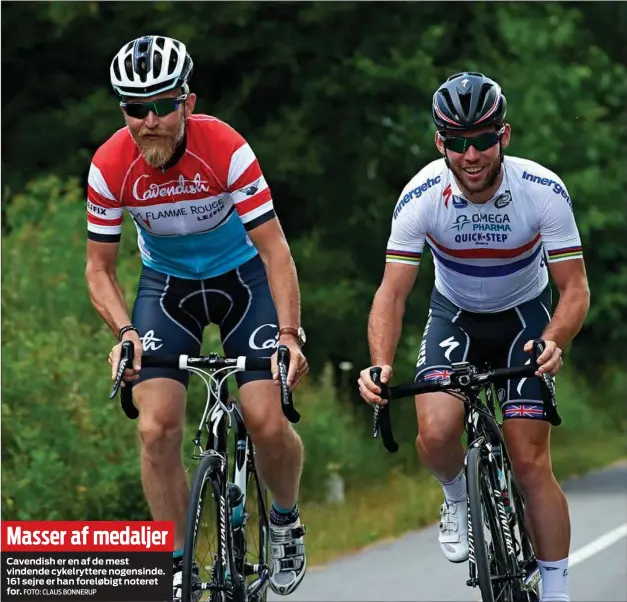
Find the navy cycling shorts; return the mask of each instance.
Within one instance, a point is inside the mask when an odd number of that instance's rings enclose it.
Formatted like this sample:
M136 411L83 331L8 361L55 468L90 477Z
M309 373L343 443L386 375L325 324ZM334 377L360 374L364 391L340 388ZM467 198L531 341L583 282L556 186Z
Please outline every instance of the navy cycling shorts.
M224 355L228 357L246 356L251 357L270 357L278 345L278 320L262 259L258 255L236 269L219 276L202 280L188 280L164 274L143 265L138 285L137 295L132 314L132 321L141 336L145 355L156 354L198 356L201 351L204 329L211 323L219 326ZM168 378L176 380L188 386L190 373L184 370L153 368L142 368L138 382L153 378ZM271 379L271 371L236 372L238 386L250 381Z
M439 379L450 373L451 363L466 361L481 369L488 366L492 368L519 367L531 362L531 355L522 350L526 342L539 337L550 320L551 302L551 289L548 285L539 296L510 310L492 313L476 313L460 309L434 288L432 293L428 318L423 335L416 368L416 381ZM540 380L536 378L524 378L515 380L506 380L495 384L498 400L503 413L503 419L519 418L549 420L544 414Z

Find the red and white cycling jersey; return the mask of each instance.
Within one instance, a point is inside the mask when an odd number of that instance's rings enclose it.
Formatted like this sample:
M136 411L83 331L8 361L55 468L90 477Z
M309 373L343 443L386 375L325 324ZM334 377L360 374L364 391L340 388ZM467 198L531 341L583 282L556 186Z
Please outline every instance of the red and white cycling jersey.
M501 185L490 200L484 204L473 204L465 198L443 158L426 165L404 188L395 207L385 261L418 265L426 242L434 256L436 289L458 307L467 311L482 312L504 311L537 297L548 284L547 263L582 258L582 247L568 192L561 179L549 170L535 162L515 157L505 156L502 168L504 176Z
M275 216L270 190L251 147L244 138L225 122L207 115L191 115L187 120L185 152L173 166L164 171L146 164L127 127L122 128L98 149L93 158L89 172L87 210L88 236L92 241L115 242L120 240L123 211L127 210L134 220L138 235L138 243L144 264L160 272L183 278L202 279L213 277L234 269L258 254L246 232Z

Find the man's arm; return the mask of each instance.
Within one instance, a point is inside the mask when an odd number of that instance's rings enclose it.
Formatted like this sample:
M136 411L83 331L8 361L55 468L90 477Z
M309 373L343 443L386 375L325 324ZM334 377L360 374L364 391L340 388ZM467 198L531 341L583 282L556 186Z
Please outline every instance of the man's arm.
M558 289L560 297L553 317L543 332L543 339L553 341L563 350L577 335L584 323L590 304L590 293L583 258L559 262L549 263L549 269L552 277Z
M122 290L117 279L115 266L119 247L119 242L99 242L87 240L87 259L85 275L92 304L113 332L116 338L121 327L131 323ZM134 345L134 357L133 368L137 373L141 367L142 344L138 334L134 331L128 331L123 336L123 340L132 340ZM110 358L112 370L112 378L115 378L120 357L120 346L116 345ZM131 378L133 374L128 369L124 376Z
M407 299L417 276L418 267L399 263L387 263L382 282L375 295L368 322L368 339L372 364L377 366L392 365L400 338L404 313Z
M290 249L277 217L273 217L260 225L248 231L248 235L257 249L264 264L268 278L269 285L278 316L279 328L289 327L298 329L301 325L300 302L300 294L296 267L292 257ZM287 345L290 350L290 365L288 375L288 386L295 388L309 369L295 337L289 334L283 334L280 338L281 343ZM278 373L273 365L273 376L278 385Z
M574 338L581 328L588 312L590 296L584 263L582 246L569 195L565 185L554 173L547 172L556 185L548 190L545 196L534 197L538 209L540 232L547 255L549 271L557 286L560 297L555 313L542 334L542 338L546 341L546 348L538 359L539 366L537 375L544 373L555 375L562 365L562 351ZM531 342L526 343L524 350L531 352Z
M290 249L279 222L276 217L247 232L258 251L266 269L269 284L278 315L279 328L287 327L300 328L300 295L296 267L292 257Z
M118 282L116 274L116 261L120 243L99 242L87 240L87 259L85 275L88 286L91 302L100 315L110 328L116 337L121 327L131 323L128 313L122 290Z

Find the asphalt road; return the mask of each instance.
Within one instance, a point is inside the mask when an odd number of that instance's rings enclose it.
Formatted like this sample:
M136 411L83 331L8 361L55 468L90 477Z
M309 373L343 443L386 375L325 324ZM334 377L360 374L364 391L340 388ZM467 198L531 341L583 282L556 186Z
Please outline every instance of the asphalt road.
M268 600L289 602L390 601L464 601L481 600L479 590L466 587L468 563L457 565L448 563L439 550L437 539L437 525L407 534L397 540L380 543L361 552L335 561L324 567L310 568L299 588L290 596L281 597L269 592ZM572 524L572 538L569 577L571 601L591 602L627 601L627 463L566 482L562 485L568 499Z

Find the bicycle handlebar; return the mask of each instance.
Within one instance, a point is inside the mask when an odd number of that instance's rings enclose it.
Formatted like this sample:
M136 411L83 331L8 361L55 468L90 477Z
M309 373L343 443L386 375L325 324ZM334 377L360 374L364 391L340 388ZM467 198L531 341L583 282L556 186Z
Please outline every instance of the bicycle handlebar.
M388 401L385 405L376 405L374 409L374 439L380 433L385 447L392 453L398 452L398 445L393 436L390 413L390 404L391 400L427 393L455 390L465 393L470 391L474 388L489 385L495 381L501 379L509 380L519 378L534 377L537 369L537 359L544 349L544 341L538 339L533 341L533 347L532 354L533 360L530 364L520 367L495 369L480 373L472 366L466 362L453 363L451 375L439 380L407 383L389 387L380 381L382 369L378 367L370 368L370 375L373 381L381 390L380 396ZM558 413L554 395L554 386L549 376L544 374L541 380L541 386L545 412L551 424L558 427L561 423L561 418Z
M184 370L191 368L208 368L214 370L225 368L231 368L237 371L262 371L271 370L271 357L262 358L241 356L234 358L224 358L214 354L206 356L193 357L186 355L148 355L142 357L142 367L151 367L170 368ZM132 400L132 383L125 381L125 386L121 387L122 377L127 366L132 365L134 357L134 347L132 341L125 341L122 345L121 357L115 381L109 398L113 399L121 388L120 398L122 408L128 418L137 419L139 413ZM292 394L287 384L287 377L290 355L289 348L283 344L278 347L277 360L281 392L281 404L284 415L292 423L299 423L301 416L294 407Z

